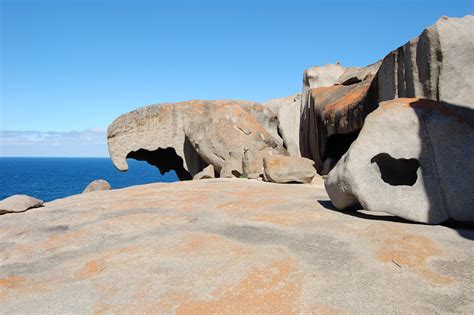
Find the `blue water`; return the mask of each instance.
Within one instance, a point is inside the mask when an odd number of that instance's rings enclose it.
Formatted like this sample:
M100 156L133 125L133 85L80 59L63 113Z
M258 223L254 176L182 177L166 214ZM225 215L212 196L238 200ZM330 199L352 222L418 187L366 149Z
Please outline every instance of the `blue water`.
M160 182L171 182L179 180L173 170L161 176L159 170L143 161L128 159L129 169L125 172L121 172L116 169L109 158L12 158L0 157L0 200L14 194L26 194L47 201L81 193L90 182L96 179L105 179L111 184L112 188L120 188L147 183Z

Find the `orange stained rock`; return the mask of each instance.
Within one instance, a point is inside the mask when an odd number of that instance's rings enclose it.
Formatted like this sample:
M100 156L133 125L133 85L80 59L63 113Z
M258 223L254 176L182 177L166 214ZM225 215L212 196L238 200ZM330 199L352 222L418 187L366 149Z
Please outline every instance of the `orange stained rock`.
M88 262L87 262L81 269L77 271L74 275L79 278L89 278L98 274L104 270L105 268L105 264L103 260L92 260Z
M285 260L276 261L262 268L255 268L250 272L237 284L227 289L217 290L213 292L214 299L210 300L192 300L182 301L176 310L176 314L285 314L296 314L300 312L301 308L301 293L302 289L301 285L302 277L295 262L289 258Z
M21 276L13 275L8 277L0 279L0 288L5 289L12 289L16 288L21 285L25 282L25 278Z
M432 285L439 286L448 286L453 284L454 280L450 277L439 273L431 269L428 263L431 258L443 256L443 251L437 247L433 241L425 237L411 234L407 234L392 228L388 228L382 239L382 243L378 246L376 254L378 260L385 263L392 263L401 268L407 268L407 270L416 274Z

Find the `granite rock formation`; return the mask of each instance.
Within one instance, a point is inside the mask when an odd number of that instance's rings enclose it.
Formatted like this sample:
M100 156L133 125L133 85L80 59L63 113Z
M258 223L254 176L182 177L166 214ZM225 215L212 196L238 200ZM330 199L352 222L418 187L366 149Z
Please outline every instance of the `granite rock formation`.
M285 147L291 156L300 156L299 141L301 94L299 93L287 97L272 99L262 103L262 105L268 107L271 111L275 113L278 119L278 130L279 134L283 140Z
M458 313L471 314L474 308L473 282L474 259L473 230L405 223L383 213L366 212L353 216L324 208L329 202L324 189L313 185L288 185L236 179L210 179L170 183L159 183L73 196L47 203L41 210L2 216L0 222L0 306L1 313L40 314L128 313L227 314L327 314L348 313L373 314L398 312L426 314L441 313Z
M105 180L99 179L100 180L95 180L90 183L84 190L83 193L86 193L96 191L109 190L112 188L110 184Z
M381 63L381 61L366 67L355 67L345 68L338 64L311 68L305 71L303 81L303 89L300 110L299 148L302 156L314 160L316 168L319 174L323 175L327 174L357 136L358 132L362 126L365 116L377 106L368 97L368 91L373 78Z
M474 197L472 185L474 181L474 167L471 160L474 155L474 126L457 114L456 106L425 99L406 99L402 98L381 103L378 109L367 116L365 123L358 137L330 173L325 182L326 189L334 205L341 209L360 204L364 209L382 211L413 221L434 224L438 224L451 218L458 221L474 222Z
M376 95L379 102L396 98L412 97L431 99L457 105L463 107L474 108L474 67L471 63L474 59L474 16L466 16L462 18L454 18L442 17L432 26L426 29L417 37L387 55L384 59L376 78L372 92Z
M132 158L146 161L151 164L158 167L162 174L174 169L180 179L190 179L211 163L218 173L231 152L235 152L243 155L245 150L259 150L266 147L271 148L284 155L288 154L283 145L283 140L278 137L278 121L276 117L268 108L256 103L244 101L191 101L179 103L153 105L137 109L116 119L108 128L108 143L110 156L115 166L120 170L125 171L128 167L125 158Z
M35 208L42 207L43 201L33 197L26 195L14 195L3 199L0 203L0 214L10 213L23 212L30 209Z

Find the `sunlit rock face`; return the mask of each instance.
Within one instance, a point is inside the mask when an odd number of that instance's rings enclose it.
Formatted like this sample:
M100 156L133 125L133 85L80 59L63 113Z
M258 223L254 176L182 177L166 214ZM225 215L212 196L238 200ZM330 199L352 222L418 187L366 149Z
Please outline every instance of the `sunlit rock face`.
M260 150L266 147L271 148L284 155L288 154L283 145L283 141L278 135L278 121L276 117L268 108L256 103L244 101L221 101L191 101L179 103L160 104L140 108L117 118L108 128L108 144L110 157L117 168L123 171L128 168L126 161L127 157L146 161L158 167L162 173L174 170L180 179L189 179L211 164L219 173L230 152L234 152L242 157L246 150Z
M474 199L471 185L474 181L474 169L471 158L474 154L474 130L472 125L457 113L458 108L449 104L423 99L406 99L402 98L381 103L378 109L367 116L365 123L358 137L330 173L325 182L326 189L334 205L341 210L359 204L365 209L387 212L409 220L433 224L438 224L450 218L459 221L474 221Z
M462 115L470 115L466 119L472 124L474 120L473 114L462 108L474 108L474 68L472 64L474 57L474 16L467 16L463 18L454 18L442 17L432 26L426 29L417 37L390 53L380 62L361 68L344 68L339 64L312 68L305 71L302 100L300 127L300 149L302 156L313 159L319 174L328 173L357 137L367 115L378 107L380 102L404 97L430 99L455 105L453 109Z
M462 107L474 108L474 67L472 63L474 59L474 16L466 16L462 18L441 17L433 26L426 29L418 36L397 49L391 52L385 57L377 74L377 78L374 84L373 91L376 95L379 102L396 98L409 97L425 98L449 103Z

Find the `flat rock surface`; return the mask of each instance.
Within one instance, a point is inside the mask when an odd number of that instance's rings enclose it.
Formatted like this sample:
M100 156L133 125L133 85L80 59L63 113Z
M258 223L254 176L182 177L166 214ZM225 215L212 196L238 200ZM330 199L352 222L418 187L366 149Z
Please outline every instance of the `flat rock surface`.
M298 185L275 184L243 179L210 179L203 181L153 184L73 196L47 203L45 207L18 214L7 214L0 217L0 313L158 313L319 313L323 314L352 313L430 313L449 312L474 313L474 231L468 227L436 226L409 223L386 214L361 212L345 213L333 210L323 186L318 184Z

